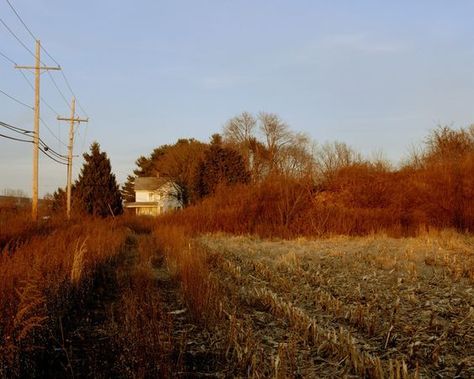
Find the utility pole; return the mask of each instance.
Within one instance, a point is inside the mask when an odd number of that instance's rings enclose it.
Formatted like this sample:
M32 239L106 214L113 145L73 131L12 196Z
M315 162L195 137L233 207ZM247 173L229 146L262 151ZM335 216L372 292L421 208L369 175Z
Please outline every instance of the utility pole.
M70 121L69 137L68 152L67 175L67 218L70 219L71 207L71 197L72 175L72 165L73 153L74 131L74 124L82 122L88 122L88 118L84 119L78 118L80 117L75 118L75 98L73 98L71 105L71 118L62 117L58 116L57 119L61 121Z
M42 70L61 70L61 67L49 67L42 65L40 57L41 48L41 44L39 40L36 40L35 61L35 66L23 66L15 65L15 69L23 69L34 70L35 76L35 84L34 121L33 158L33 173L32 196L32 217L33 221L38 221L38 183L39 149L39 133L40 111L40 77Z

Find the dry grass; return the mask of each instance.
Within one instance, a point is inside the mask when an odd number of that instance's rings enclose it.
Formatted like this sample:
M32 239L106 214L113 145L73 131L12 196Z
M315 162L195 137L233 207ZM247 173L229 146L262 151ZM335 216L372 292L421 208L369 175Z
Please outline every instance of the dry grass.
M53 222L48 226L49 234L33 226L18 229L18 235L12 234L0 257L0 377L46 376L52 372L40 366L51 357L64 363L61 374L71 376L100 376L106 373L120 377L181 377L206 376L267 378L318 377L414 378L423 377L474 377L474 237L450 231L421 230L417 238L396 239L378 234L362 237L337 237L322 239L266 240L255 237L218 234L197 236L178 226L163 225L150 218L119 217L113 220L83 220L62 226Z
M105 223L100 220L81 220L79 224L71 223L61 227L48 225L52 233L44 236L44 227L31 225L18 229L19 235L11 234L10 241L14 241L21 237L21 242L7 243L0 254L0 377L8 377L26 375L42 375L40 370L35 364L37 357L49 349L59 348L58 343L61 339L61 331L57 329L57 319L89 289L96 268L108 262L116 256L124 244L126 233L125 228L115 224Z
M133 260L133 265L125 265L117 270L117 284L120 288L120 299L114 306L108 327L108 334L113 336L112 341L117 347L117 352L114 374L119 376L150 377L169 377L172 370L178 369L171 358L174 346L171 318L165 310L160 291L157 285L157 267L160 255L158 251L156 240L152 236L146 235L134 236L133 249L127 252L129 260Z

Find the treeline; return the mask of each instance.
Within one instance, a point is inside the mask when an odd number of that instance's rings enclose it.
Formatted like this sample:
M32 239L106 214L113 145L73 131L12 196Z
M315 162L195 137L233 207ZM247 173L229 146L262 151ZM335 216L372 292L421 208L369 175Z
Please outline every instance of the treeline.
M149 157L139 157L134 174L138 176L160 175L168 177L179 185L181 198L188 207L185 211L166 216L164 222L177 222L199 232L220 231L235 233L255 233L265 236L291 237L301 235L316 236L334 234L359 235L381 231L396 235L412 235L425 228L454 228L460 231L474 231L474 127L456 130L448 127L439 127L428 135L423 146L397 168L382 159L366 159L342 142L317 146L305 135L293 132L277 115L265 113L256 116L244 113L226 122L221 135L214 135L208 144L189 139L156 148ZM125 198L132 201L134 176L130 176L122 192Z

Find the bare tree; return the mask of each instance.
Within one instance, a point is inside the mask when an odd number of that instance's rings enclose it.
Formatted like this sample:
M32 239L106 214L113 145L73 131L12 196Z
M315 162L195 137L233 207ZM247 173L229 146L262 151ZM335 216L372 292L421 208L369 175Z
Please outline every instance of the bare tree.
M294 177L313 177L315 170L315 161L311 151L311 140L305 133L294 133L292 143L283 147L280 153L280 165L281 171L287 175Z
M269 163L269 168L270 172L278 170L279 166L280 154L283 148L291 144L294 140L294 133L290 130L288 125L282 121L277 114L261 112L258 117L260 122L260 131L264 139L268 153Z
M225 125L223 130L224 142L239 152L242 156L253 181L260 181L270 174L283 174L298 177L311 175L314 171L314 159L310 149L311 145L310 138L305 134L292 132L288 126L277 114L261 112L256 117L247 112L243 113L230 119ZM258 129L258 137L255 135Z
M251 114L247 112L244 112L232 118L225 124L223 132L224 140L229 143L239 144L246 143L256 136L254 134L256 127L257 121L255 117Z
M242 157L247 170L252 173L252 178L256 179L258 175L253 175L254 171L258 171L258 159L255 155L259 154L258 148L255 144L256 140L254 133L256 129L257 121L253 115L247 112L244 112L232 118L225 124L223 131L224 142L240 153Z
M335 172L341 168L349 166L356 163L360 163L363 161L362 156L346 144L339 142L325 143L316 153L316 160L320 175L322 180L330 178Z

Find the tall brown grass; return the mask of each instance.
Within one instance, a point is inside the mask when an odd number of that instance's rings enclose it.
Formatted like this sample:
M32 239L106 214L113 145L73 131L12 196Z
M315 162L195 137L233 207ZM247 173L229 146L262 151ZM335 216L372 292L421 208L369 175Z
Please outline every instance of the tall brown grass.
M175 277L179 279L185 297L192 312L198 319L207 320L207 322L212 323L215 310L219 307L214 303L219 296L215 296L219 290L215 287L215 283L211 277L208 262L213 259L208 254L208 250L193 242L183 228L170 226L160 226L155 229L155 233L159 248L166 260L168 268ZM205 315L209 317L202 317Z
M53 228L28 224L22 220L18 222L17 235L11 234L0 254L0 377L33 376L43 376L48 374L36 364L47 349L61 349L58 343L61 339L61 331L58 322L72 304L77 305L77 301L90 289L95 270L115 257L125 243L126 228L113 222L105 224L102 220L84 219ZM51 234L45 235L45 230L50 230ZM14 240L22 242L10 244Z

